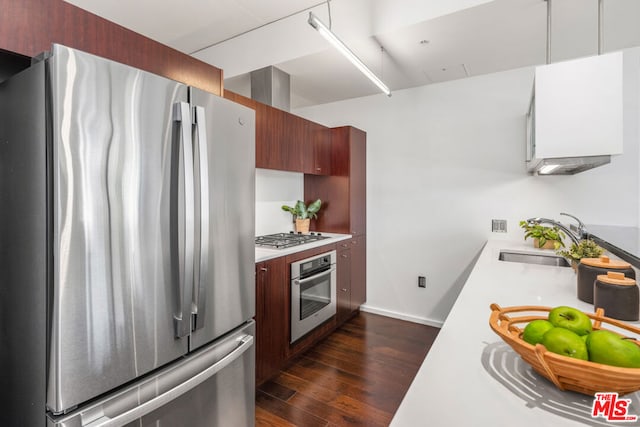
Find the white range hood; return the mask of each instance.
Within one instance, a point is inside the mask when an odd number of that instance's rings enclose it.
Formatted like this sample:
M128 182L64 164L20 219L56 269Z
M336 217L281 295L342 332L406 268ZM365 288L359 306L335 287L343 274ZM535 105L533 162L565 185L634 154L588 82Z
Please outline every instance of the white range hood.
M609 163L612 155L623 154L623 106L624 68L622 51L607 54L545 65L536 68L533 94L527 117L527 169L531 174L573 174Z

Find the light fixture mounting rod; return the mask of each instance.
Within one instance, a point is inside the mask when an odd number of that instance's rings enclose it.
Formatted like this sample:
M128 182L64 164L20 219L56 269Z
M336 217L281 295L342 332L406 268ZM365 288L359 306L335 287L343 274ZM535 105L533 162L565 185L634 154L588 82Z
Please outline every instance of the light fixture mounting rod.
M604 47L604 35L602 29L603 26L604 4L603 0L598 0L598 55L601 55Z
M551 0L545 0L547 3L547 26L546 31L547 29L546 52L546 64L551 64L551 29L552 21Z
M356 67L367 77L384 93L388 96L391 96L391 92L389 88L347 47L334 33L311 12L309 14L308 23L315 29L328 41Z

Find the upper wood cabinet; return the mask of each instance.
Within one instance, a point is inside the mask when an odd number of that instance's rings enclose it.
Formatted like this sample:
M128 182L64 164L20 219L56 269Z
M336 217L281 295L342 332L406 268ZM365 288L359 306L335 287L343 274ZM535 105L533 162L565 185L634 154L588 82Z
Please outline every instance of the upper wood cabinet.
M321 176L305 175L304 182L304 189L305 199L312 200L319 198L323 200L323 208L320 212L317 219L312 224L313 229L328 232L351 234L357 236L366 234L366 133L354 127L347 126L331 129L331 176Z
M0 0L0 49L31 57L50 50L52 43L58 43L160 75L204 90L217 95L222 94L222 71L191 56L178 51L125 28L73 5L62 0Z
M263 141L265 146L272 145L272 152L277 152L280 160L267 165L257 167L269 167L269 168L295 172L303 172L303 153L307 135L306 128L307 122L302 118L287 112L279 110L273 107L266 107L270 110L275 110L277 116L282 116L282 128L279 133L270 135L271 139Z
M252 108L256 111L256 167L295 172L302 172L306 174L327 175L331 172L331 132L329 128L287 112L256 101L230 91L224 91L224 97L233 101Z
M305 121L301 118L276 108L257 102L256 103L256 167L296 172L303 172L303 143L305 139Z
M331 175L331 129L311 121L306 120L306 135L304 147L303 164L304 174L325 175Z

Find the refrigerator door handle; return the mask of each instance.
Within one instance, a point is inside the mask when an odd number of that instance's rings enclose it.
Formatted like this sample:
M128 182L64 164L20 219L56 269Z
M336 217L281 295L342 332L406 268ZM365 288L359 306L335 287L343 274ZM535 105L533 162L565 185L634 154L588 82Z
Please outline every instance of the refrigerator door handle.
M113 427L125 425L136 420L176 399L185 393L193 389L215 375L227 366L239 358L245 352L252 347L254 341L254 337L250 335L245 335L237 339L239 344L236 348L213 365L175 387L160 395L132 409L122 413L112 418L104 416L89 423L82 427Z
M206 292L208 283L209 241L209 173L208 144L206 124L205 109L201 106L195 106L194 111L194 122L196 126L196 134L198 141L199 157L198 155L200 198L200 251L198 276L194 291L194 305L193 309L194 319L193 330L203 328L206 311Z
M192 138L192 125L190 104L184 102L174 103L174 120L180 124L180 134L182 157L182 162L184 185L184 233L183 238L184 246L179 253L179 278L178 282L180 299L180 312L174 316L175 334L177 338L189 336L191 327L191 312L194 271L194 246L195 228L194 212L195 208L194 191L193 151Z

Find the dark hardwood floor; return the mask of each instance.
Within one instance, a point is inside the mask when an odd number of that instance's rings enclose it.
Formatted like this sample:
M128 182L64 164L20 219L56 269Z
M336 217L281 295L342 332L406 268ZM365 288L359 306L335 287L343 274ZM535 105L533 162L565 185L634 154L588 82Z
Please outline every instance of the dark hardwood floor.
M360 313L323 341L298 358L284 371L258 388L256 398L256 426L298 426L303 427L326 426L388 426L437 334L440 329L367 313Z

